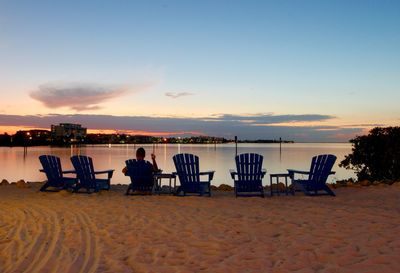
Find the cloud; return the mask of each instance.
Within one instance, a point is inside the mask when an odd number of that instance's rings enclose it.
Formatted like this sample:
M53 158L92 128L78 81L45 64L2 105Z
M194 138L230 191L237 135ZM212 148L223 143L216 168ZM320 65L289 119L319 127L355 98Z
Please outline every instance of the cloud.
M96 110L101 108L99 104L104 102L121 96L128 92L128 87L124 86L118 86L83 83L48 83L39 86L38 90L31 92L30 95L32 98L41 102L48 108L53 108L68 107L73 110L79 111L90 110Z
M230 122L244 122L251 123L255 125L260 125L260 124L264 125L282 123L308 122L323 121L336 118L335 116L327 115L314 114L296 115L275 115L271 113L269 114L245 115L239 115L223 114L219 116L215 116L215 119L218 120Z
M194 93L186 92L178 92L180 93L172 92L169 92L165 93L165 96L175 99L179 98L180 97L186 96L190 96L194 95Z
M213 117L202 118L170 117L128 116L96 115L85 115L81 114L69 115L50 114L48 115L35 115L25 116L0 114L0 126L13 126L43 128L50 128L50 124L67 123L78 123L89 129L102 130L133 131L137 131L148 132L149 135L175 135L179 134L188 135L206 135L232 138L236 135L241 139L280 139L309 142L316 141L346 141L357 134L364 133L365 128L355 127L329 126L325 125L317 126L316 125L310 126L305 125L293 126L275 124L272 122L280 122L285 123L293 121L301 121L332 119L332 116L318 115L250 115L256 121L246 122L241 122L250 116L230 115L224 115ZM261 122L263 126L257 126L257 122ZM266 120L272 125L265 125Z

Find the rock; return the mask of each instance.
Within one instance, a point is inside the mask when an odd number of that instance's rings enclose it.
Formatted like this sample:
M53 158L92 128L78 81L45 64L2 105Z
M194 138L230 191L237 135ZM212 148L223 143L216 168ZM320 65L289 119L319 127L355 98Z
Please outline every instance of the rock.
M19 188L28 188L31 186L29 185L23 180L20 180L16 182L16 186Z
M272 190L275 192L285 192L286 188L284 183L280 182L277 184L273 184L272 186Z
M211 185L211 190L213 191L218 190L218 187L214 185Z
M229 185L225 184L221 184L218 188L219 191L233 191L233 187Z
M286 187L284 183L280 182L278 185L279 191L284 192L286 189Z
M10 184L6 179L3 179L0 184L0 186L6 186Z
M347 181L345 185L348 187L352 187L354 184L350 179L348 182Z
M358 183L362 186L370 186L371 185L371 181L367 180L363 180Z
M391 185L395 182L393 180L385 179L381 181L382 184Z
M333 184L327 183L327 186L331 189L335 189L336 188L336 184Z
M352 181L352 179L348 179L350 180L337 180L335 184L336 189L337 188L346 186L346 185L348 181Z
M372 185L379 185L380 183L380 181L376 181L372 182Z
M400 181L397 181L392 184L394 186L400 187Z

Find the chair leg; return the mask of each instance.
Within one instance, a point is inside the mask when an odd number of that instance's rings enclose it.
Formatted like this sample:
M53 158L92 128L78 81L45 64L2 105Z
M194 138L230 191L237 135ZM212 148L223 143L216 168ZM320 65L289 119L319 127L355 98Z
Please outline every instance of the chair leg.
M40 189L41 193L42 192L46 191L46 189L49 185L49 182L46 182Z
M336 196L336 195L326 184L324 188L327 193L332 196Z
M129 185L125 194L125 195L129 195L130 189L131 189L131 185Z

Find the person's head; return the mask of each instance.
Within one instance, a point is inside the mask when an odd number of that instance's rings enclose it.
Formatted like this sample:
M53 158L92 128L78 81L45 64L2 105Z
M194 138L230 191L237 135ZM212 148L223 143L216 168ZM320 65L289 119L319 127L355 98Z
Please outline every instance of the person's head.
M142 160L144 159L146 154L144 148L141 147L137 149L136 153L136 157L138 160Z

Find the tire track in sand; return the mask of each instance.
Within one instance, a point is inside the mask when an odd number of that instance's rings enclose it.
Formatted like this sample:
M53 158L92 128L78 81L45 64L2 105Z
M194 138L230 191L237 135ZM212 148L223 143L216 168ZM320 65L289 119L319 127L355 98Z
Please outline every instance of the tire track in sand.
M14 205L13 213L4 213L7 218L1 225L6 231L0 235L0 242L4 242L0 251L2 258L0 266L2 273L35 273L46 272L95 273L99 266L101 252L100 239L97 226L93 223L88 214L81 210L72 212L58 209L57 206L49 205L47 201L24 206ZM71 245L78 247L71 250ZM71 228L76 230L71 233Z
M39 236L35 237L31 251L24 255L26 257L30 257L33 259L26 259L29 264L27 267L25 262L22 265L22 272L31 273L38 273L45 266L52 256L56 247L56 245L60 237L61 230L58 216L56 212L44 206L39 206L36 204L31 207L35 207L35 211L39 213L42 219L49 219L45 221L42 221L39 227L40 231Z
M73 266L73 268L80 268L79 273L94 273L98 267L100 258L99 239L97 232L97 228L92 222L87 214L81 211L77 213L77 217L81 226L82 230L81 237L82 242L79 255L80 255ZM75 270L71 272L76 272Z
M4 273L13 272L19 272L16 270L20 265L27 257L23 252L29 252L33 249L34 243L37 239L38 235L36 234L32 234L33 240L22 240L22 233L28 233L26 226L34 227L37 231L38 226L36 221L33 221L35 212L30 209L26 207L18 208L14 206L18 213L13 214L16 215L15 220L18 223L16 227L10 225L10 231L8 234L10 242L4 249L5 253L7 253L7 257L10 261L4 269Z

